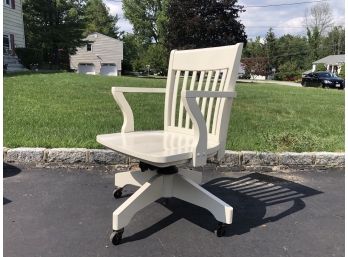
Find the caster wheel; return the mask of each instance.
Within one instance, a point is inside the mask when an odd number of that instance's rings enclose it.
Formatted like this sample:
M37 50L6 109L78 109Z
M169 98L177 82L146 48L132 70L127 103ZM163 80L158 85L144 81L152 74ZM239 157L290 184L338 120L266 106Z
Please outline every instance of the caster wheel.
M224 236L226 231L225 230L226 224L221 222L219 222L216 229L215 229L214 233L215 233L217 237L221 237Z
M113 196L117 199L121 197L122 196L122 192L123 188L116 188L115 190L114 188L113 195Z
M122 235L124 231L124 228L121 228L123 229L113 231L110 236L110 240L113 245L119 245L121 243L122 239Z

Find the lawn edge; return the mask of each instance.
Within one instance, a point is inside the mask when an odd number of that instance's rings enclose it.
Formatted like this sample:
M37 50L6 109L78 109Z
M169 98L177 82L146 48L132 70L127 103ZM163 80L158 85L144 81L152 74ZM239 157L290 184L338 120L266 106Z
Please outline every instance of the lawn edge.
M208 160L208 165L214 165L218 171L262 171L266 172L275 171L300 170L312 169L345 168L345 152L304 152L300 153L292 152L282 152L278 153L268 152L244 151L234 151L226 150L224 158L219 161L212 158ZM82 168L90 166L102 166L114 169L123 170L132 167L137 166L138 160L126 156L120 153L110 150L79 148L29 148L25 147L13 148L9 148L3 147L3 157L4 163L11 164L19 164L32 165L38 167L61 167Z

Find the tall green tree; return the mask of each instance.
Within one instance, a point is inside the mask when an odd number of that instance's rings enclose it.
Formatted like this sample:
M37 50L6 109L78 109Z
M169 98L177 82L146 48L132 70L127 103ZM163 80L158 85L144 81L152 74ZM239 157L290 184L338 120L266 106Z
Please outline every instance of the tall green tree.
M94 32L98 32L111 37L116 38L120 37L119 27L116 25L119 19L117 15L114 16L110 14L109 9L103 2L102 0L88 0L85 7L85 14L86 26L85 35L87 35Z
M322 41L323 41L322 47L324 48L323 50L326 56L327 55L333 55L344 54L345 52L345 29L341 26L334 26L328 33L326 37L324 37Z
M247 37L244 26L239 20L239 14L244 11L243 6L237 5L237 0L214 1L208 0L171 0L169 4L168 14L169 18L168 31L168 41L170 49L176 48L180 49L191 48L212 47L217 46L234 44L238 42L247 42Z
M265 38L265 49L267 54L268 60L269 69L276 68L277 60L278 49L277 48L277 39L274 32L272 28L269 28Z
M65 0L27 0L23 2L23 15L25 28L26 44L28 48L37 48L43 50L45 61L61 67L67 68L69 55L75 52L77 47L83 45L83 32L85 25L83 18L83 1Z
M168 4L169 0L123 0L123 7L124 15L130 22L133 26L133 30L135 35L146 43L148 44L153 43L157 43L166 44L167 36L168 32L167 28L168 24Z

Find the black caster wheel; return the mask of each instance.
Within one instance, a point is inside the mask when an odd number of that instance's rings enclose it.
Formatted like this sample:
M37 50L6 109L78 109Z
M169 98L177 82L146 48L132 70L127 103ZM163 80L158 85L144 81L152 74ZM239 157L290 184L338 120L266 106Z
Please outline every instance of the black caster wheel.
M216 229L214 230L214 234L215 233L217 237L221 237L225 235L226 229L225 231L226 224L221 222L219 222Z
M115 188L113 192L113 196L117 199L121 197L122 196L122 192L123 188Z
M123 228L119 230L115 230L111 233L110 238L110 240L113 245L119 245L121 243L122 239L122 235L124 231L124 228Z

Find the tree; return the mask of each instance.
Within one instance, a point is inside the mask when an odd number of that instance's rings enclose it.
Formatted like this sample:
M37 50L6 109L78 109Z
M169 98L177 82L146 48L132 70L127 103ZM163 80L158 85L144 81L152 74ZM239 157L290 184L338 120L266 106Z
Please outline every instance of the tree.
M167 8L168 10L168 0L123 0L123 6L124 16L132 23L135 36L136 36L148 44L153 43L157 43L166 44L167 35L168 31L167 29L168 21Z
M98 32L103 34L114 38L118 38L120 34L119 29L116 25L118 20L118 15L114 16L109 13L109 8L104 4L102 0L88 0L85 9L85 14L86 24L85 35L87 35L94 32Z
M27 47L30 48L42 49L43 53L44 61L57 65L64 68L68 68L69 55L75 52L77 47L84 44L83 37L84 22L83 17L83 5L82 1L66 0L27 0L23 2L23 15L25 27L26 43Z
M265 46L268 59L269 62L268 67L269 65L268 69L270 70L277 67L277 51L277 39L274 33L272 28L269 28L265 38Z
M254 80L255 78L255 76L259 75L263 76L267 76L267 68L268 58L266 57L251 57L249 58L244 58L240 61L244 64L245 72L250 75Z
M324 49L323 50L325 53L325 55L333 55L344 54L345 52L345 29L341 26L334 26L331 31L329 31L327 36L322 40Z
M168 14L169 18L168 31L168 41L170 49L178 48L179 49L193 48L210 47L234 44L238 42L246 42L247 38L244 25L238 20L239 14L244 11L243 6L237 5L236 6L237 0L214 1L206 0L171 0L169 4Z
M308 9L305 14L305 18L306 28L313 32L314 30L318 30L320 36L322 36L332 27L333 23L332 9L331 8L328 2L320 2L312 7L309 12L309 15L308 13Z
M318 59L320 55L320 47L322 38L320 37L320 33L318 29L319 28L313 28L315 29L311 30L308 28L307 27L307 32L308 42L310 49L310 59L313 61Z

